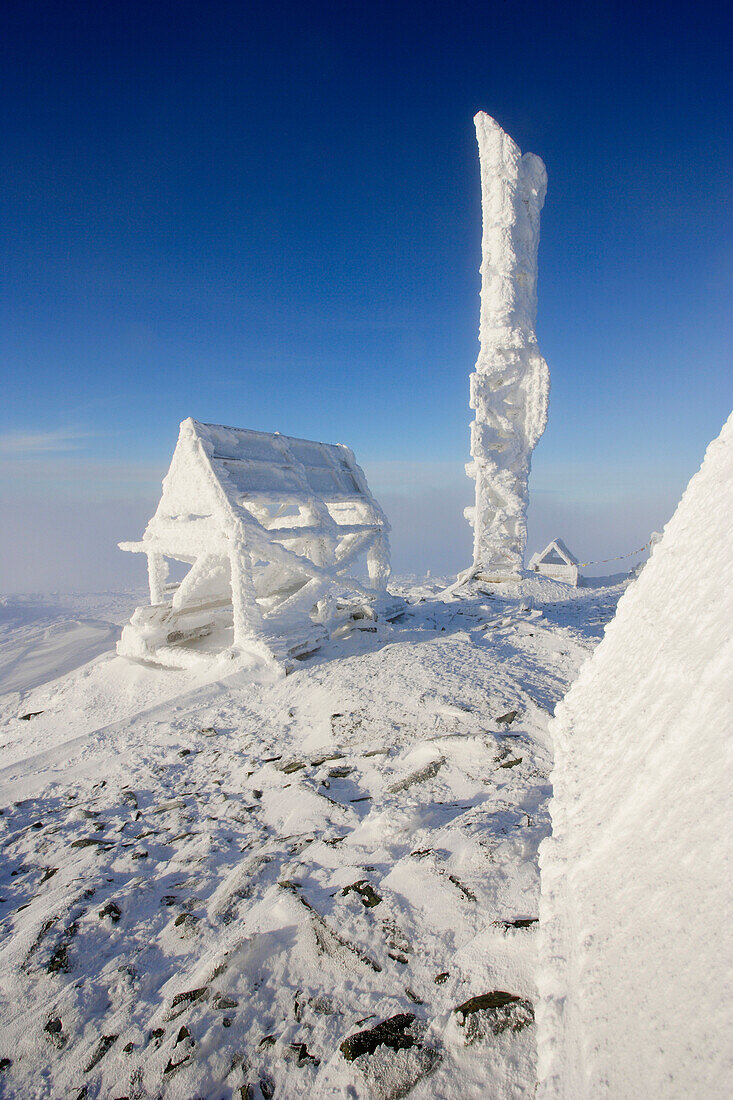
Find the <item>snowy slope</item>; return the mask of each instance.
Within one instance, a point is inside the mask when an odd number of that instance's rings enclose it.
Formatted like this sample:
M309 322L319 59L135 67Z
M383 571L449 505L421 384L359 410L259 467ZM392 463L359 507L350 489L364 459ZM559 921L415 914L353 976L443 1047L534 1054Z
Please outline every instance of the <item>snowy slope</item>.
M62 597L34 597L10 596L0 597L0 694L32 688L72 671L98 655L108 651L120 633L118 624L128 618L137 593L125 593L117 595Z
M730 1096L730 883L728 825L731 820L730 774L725 752L733 724L731 676L733 605L733 416L711 447L639 579L626 592L603 641L560 707L550 729L555 743L553 835L542 847L542 941L538 1022L541 1096L591 1100L596 1097L711 1098Z
M623 585L574 590L537 577L501 596L438 597L435 584L413 587L406 616L391 628L332 644L282 680L263 667L230 674L215 669L202 679L131 663L106 652L60 679L0 697L0 1095L10 1097L378 1097L435 1097L524 1097L533 1095L535 1055L533 1016L539 841L547 834L548 717L612 615ZM17 622L0 633L7 654L22 643ZM103 607L87 602L76 614L104 622Z

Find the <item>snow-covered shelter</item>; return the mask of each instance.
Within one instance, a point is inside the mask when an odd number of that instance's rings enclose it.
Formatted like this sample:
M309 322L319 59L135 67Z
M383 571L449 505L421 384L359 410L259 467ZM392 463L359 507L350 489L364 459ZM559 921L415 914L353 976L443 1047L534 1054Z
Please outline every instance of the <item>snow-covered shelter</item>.
M577 586L579 582L579 562L559 537L552 540L542 552L534 554L530 560L529 565L530 570L567 583Z
M119 654L181 668L222 651L253 650L287 667L335 633L369 625L392 610L385 586L390 573L387 519L371 492L350 448L261 432L200 423L190 418L181 423L179 437L157 510L140 541L119 543L121 549L147 555L151 606L137 609L118 643ZM182 581L168 583L171 559L190 567ZM366 557L365 578L353 575L356 561Z

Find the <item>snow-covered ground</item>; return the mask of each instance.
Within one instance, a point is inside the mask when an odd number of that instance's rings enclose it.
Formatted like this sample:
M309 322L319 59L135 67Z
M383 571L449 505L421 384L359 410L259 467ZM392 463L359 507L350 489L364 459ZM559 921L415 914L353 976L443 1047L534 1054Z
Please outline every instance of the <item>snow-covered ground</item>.
M548 717L602 634L624 588L621 577L574 590L539 577L505 589L441 598L434 580L401 586L410 603L400 623L327 646L280 680L263 667L229 673L222 666L198 675L149 667L114 656L114 641L140 596L137 592L66 600L7 597L0 608L0 1095L11 1097L376 1097L526 1097L535 1088L535 923L538 913L537 847L548 831Z

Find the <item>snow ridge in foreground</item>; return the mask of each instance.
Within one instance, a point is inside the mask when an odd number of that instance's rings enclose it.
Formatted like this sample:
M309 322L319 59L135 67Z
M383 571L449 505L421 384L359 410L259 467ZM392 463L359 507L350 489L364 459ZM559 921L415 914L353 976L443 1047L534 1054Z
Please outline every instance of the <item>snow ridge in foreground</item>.
M730 1002L730 880L726 823L731 821L730 775L724 746L733 726L731 687L733 600L733 415L709 449L638 581L626 591L604 639L559 707L550 728L555 748L552 836L541 847L542 884L538 1022L539 1096L564 1100L714 1097L729 1096Z

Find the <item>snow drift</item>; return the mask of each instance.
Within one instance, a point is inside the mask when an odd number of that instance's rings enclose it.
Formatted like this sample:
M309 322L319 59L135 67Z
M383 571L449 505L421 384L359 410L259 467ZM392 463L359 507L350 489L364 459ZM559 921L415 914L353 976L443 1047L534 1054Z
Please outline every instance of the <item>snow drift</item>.
M539 1095L546 1098L717 1097L727 1096L725 1056L726 954L730 892L726 871L726 820L731 820L723 741L733 725L730 687L732 600L733 414L707 453L639 579L627 590L601 644L558 709L550 728L555 741L553 834L541 847L542 892L538 1022Z

